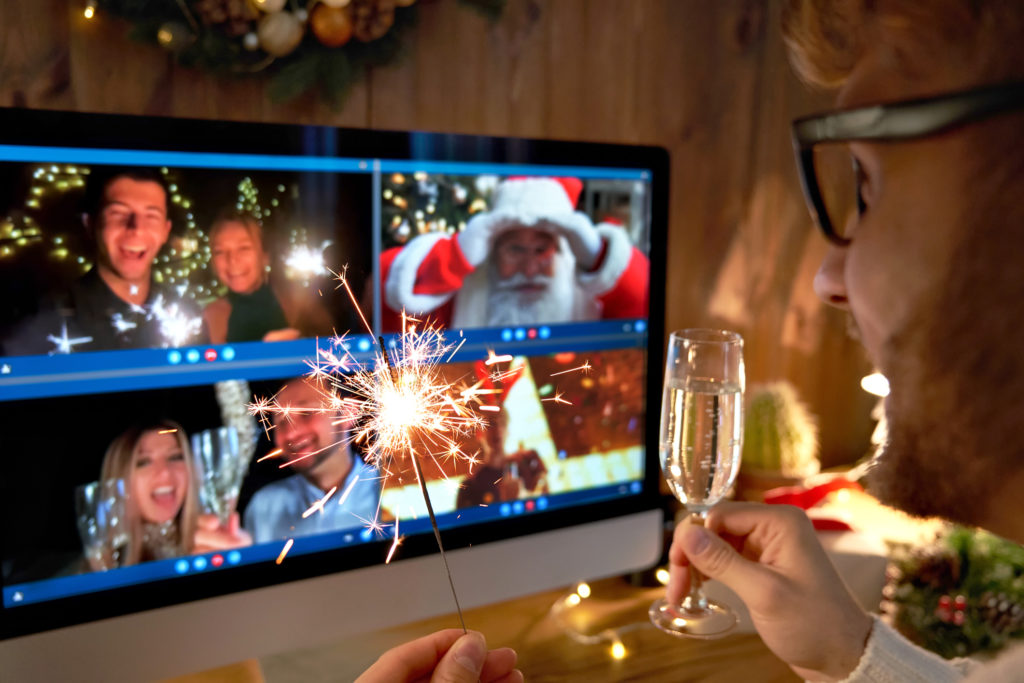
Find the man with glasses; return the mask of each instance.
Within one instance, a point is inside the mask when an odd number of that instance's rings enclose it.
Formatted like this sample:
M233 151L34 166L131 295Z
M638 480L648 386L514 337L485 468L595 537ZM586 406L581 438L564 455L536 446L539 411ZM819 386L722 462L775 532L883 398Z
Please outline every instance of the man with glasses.
M783 26L796 70L813 84L839 87L838 111L795 121L793 133L804 189L812 213L831 245L813 284L824 301L849 311L872 360L891 382L886 407L889 436L869 475L869 489L884 502L919 516L938 515L1024 543L1024 443L1019 426L1019 398L1024 395L1024 358L1019 331L1024 300L1024 4L1010 1L907 0L834 2L790 0ZM671 550L670 600L682 598L690 564L733 588L743 599L764 642L799 675L816 680L896 681L1023 680L1024 649L1011 650L985 666L966 660L946 661L913 645L858 606L827 559L805 515L794 508L731 503L711 512L706 529L680 525Z

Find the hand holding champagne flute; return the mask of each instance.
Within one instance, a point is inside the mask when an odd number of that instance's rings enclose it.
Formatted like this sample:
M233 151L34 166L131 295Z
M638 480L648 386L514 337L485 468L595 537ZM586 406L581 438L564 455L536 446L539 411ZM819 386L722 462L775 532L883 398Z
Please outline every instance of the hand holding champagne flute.
M673 493L691 514L691 523L702 523L708 511L728 493L739 470L743 424L743 393L745 385L742 339L738 333L711 329L687 329L671 333L667 355L660 432L660 460L664 477ZM654 602L649 611L652 623L672 635L714 639L735 627L736 614L726 606L711 602L703 593L701 575L691 567L691 589L680 605L669 604L664 598Z

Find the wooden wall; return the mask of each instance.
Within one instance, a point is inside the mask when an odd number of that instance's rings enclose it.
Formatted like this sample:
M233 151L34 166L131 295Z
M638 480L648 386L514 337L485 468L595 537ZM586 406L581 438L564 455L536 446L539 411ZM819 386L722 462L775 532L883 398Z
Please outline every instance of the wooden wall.
M86 21L76 0L3 3L0 36L0 104L29 107L437 131L656 144L668 148L672 157L667 323L669 328L715 324L738 329L746 336L749 382L786 378L794 382L819 419L825 465L853 462L867 450L872 399L859 388L859 379L869 368L858 345L845 336L845 315L821 306L811 291L811 279L825 246L813 231L798 189L787 131L792 116L829 106L827 96L808 94L789 72L778 32L778 0L512 0L495 25L453 0L421 0L419 25L408 34L408 54L400 63L373 70L336 112L310 96L282 106L268 102L260 80L226 80L175 66L169 55L156 47L129 42L124 25L106 16Z

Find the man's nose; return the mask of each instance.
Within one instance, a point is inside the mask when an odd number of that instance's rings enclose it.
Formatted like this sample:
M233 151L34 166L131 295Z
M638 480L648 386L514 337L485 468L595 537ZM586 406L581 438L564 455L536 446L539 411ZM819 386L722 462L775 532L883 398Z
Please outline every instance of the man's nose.
M297 420L291 416L285 416L276 426L275 430L276 434L276 445L281 448L291 439L292 435L296 432L298 427Z
M534 277L540 273L540 259L533 257L526 257L522 259L521 271L525 277L531 278Z
M828 249L814 278L813 284L816 293L824 302L842 309L848 309L848 297L845 279L845 267L847 248L829 244Z
M134 211L128 214L126 222L126 229L138 229L138 220L137 215Z

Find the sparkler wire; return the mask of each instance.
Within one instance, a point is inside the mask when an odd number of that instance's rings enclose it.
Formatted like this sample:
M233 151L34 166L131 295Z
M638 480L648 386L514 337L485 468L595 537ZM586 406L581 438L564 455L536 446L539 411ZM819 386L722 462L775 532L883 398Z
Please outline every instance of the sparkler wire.
M427 509L429 518L445 569L462 629L467 634L465 622L446 555L437 523L436 518L428 492L419 460L414 451L410 452L411 457L420 487ZM390 372L394 378L395 369L392 364L382 336L377 336L383 357Z

